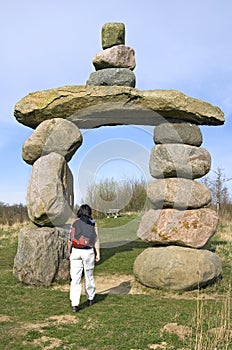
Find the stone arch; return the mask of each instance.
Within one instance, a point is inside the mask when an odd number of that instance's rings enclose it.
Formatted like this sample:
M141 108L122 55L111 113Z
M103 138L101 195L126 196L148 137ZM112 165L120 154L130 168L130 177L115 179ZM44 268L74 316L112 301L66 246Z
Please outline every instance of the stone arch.
M116 35L117 43L105 48L105 52L96 55L93 61L97 71L86 85L76 86L68 86L31 93L15 104L15 117L21 123L36 130L23 146L23 159L32 165L32 173L28 191L28 204L29 216L34 225L22 231L19 236L19 244L14 265L14 274L25 283L50 285L55 279L68 278L68 264L66 257L67 230L63 227L73 208L73 176L67 164L82 142L82 136L79 129L88 129L108 125L147 125L156 126L154 137L155 145L151 152L150 163L150 173L156 180L148 186L147 194L154 207L144 215L137 233L139 238L147 242L151 242L155 247L143 252L143 258L135 259L134 274L141 283L154 288L191 289L210 283L221 275L220 259L214 253L199 251L215 233L218 219L215 212L207 207L211 199L210 191L206 187L195 180L205 175L210 170L210 156L207 150L201 149L202 135L198 125L220 125L224 123L224 115L220 109L206 102L189 97L178 91L172 90L139 90L134 88L132 82L125 82L125 73L128 78L135 66L133 49L126 47L117 26ZM153 274L147 274L149 264L163 276L158 281ZM188 264L189 255L199 262L197 269L192 270L192 264ZM56 255L52 249L50 258L46 242L55 247ZM173 262L166 264L166 254L174 256ZM44 275L49 258L52 262L49 271ZM104 82L111 86L100 86L99 79ZM115 85L115 75L119 74L119 82ZM97 83L92 83L92 78L97 79ZM158 261L164 261L161 267ZM161 251L160 244L165 246ZM25 255L25 250L31 253ZM183 279L185 273L184 283L180 283ZM109 51L112 56L108 57Z

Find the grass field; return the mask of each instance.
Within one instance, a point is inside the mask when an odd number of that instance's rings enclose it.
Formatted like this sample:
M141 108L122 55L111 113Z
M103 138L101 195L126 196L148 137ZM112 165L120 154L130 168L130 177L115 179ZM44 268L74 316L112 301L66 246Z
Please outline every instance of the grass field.
M12 275L13 262L17 247L17 236L18 228L5 228L0 230L0 274L1 290L0 297L1 301L0 320L0 349L43 349L47 350L52 349L94 350L98 349L117 350L173 349L186 350L221 350L232 349L231 310L232 235L232 223L224 223L219 225L219 231L207 248L221 256L223 267L223 278L220 283L199 291L173 293L143 288L132 281L136 294L97 294L95 304L87 308L83 295L80 313L72 314L70 306L68 284L56 284L51 287L39 287L27 286L18 282ZM139 217L133 216L114 219L103 219L98 222L104 240L101 263L96 266L95 273L96 277L106 278L110 276L120 280L120 276L132 276L133 263L137 255L148 246L134 237L134 231L139 221ZM114 236L110 240L108 232L113 232ZM132 225L127 225L130 220Z

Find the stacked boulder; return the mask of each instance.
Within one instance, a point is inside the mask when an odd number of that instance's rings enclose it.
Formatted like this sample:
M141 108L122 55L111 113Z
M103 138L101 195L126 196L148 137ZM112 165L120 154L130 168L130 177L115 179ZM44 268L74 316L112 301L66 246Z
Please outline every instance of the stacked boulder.
M162 123L155 128L154 137L155 146L151 152L149 168L151 174L156 180L148 185L147 195L153 206L142 218L137 234L143 241L151 243L153 247L146 249L136 260L134 264L134 275L143 284L152 288L182 290L189 290L204 286L218 279L221 275L221 262L217 255L203 248L217 230L218 217L215 211L208 207L211 201L211 192L204 184L194 180L205 175L209 172L211 164L211 157L207 150L200 147L202 143L202 136L201 131L197 125L179 121Z
M28 164L32 165L32 170L27 193L27 205L29 217L32 223L20 231L18 249L14 263L14 273L20 281L31 284L40 285L38 284L49 285L56 279L67 279L69 273L67 255L68 230L64 228L66 221L71 217L74 203L73 180L73 176L67 162L70 160L82 142L82 136L77 126L70 121L59 118L55 118L50 120L44 121L38 126L32 134L25 142L22 149L22 157Z
M133 71L136 65L135 60L135 52L131 47L125 46L125 25L122 23L115 22L113 23L106 23L102 28L102 46L103 50L95 55L93 59L93 64L96 70L96 72L91 73L89 78L86 83L88 85L94 85L113 86L111 85L124 86L135 87L136 79Z

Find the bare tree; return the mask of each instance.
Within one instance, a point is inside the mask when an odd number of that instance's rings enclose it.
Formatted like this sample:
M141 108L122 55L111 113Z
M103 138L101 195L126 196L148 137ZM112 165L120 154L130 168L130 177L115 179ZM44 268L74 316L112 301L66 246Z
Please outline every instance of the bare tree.
M29 220L27 212L27 207L20 203L21 204L16 204L10 205L3 202L0 202L0 224L5 225L12 225L16 223L22 223Z
M214 175L213 178L207 176L202 179L202 182L211 190L212 196L212 204L216 209L218 213L224 213L231 205L231 200L227 184L228 181L232 180L232 178L227 178L225 174L224 173L222 168L217 168L217 170L213 171Z
M110 209L120 209L121 212L135 211L136 212L141 211L146 205L147 200L146 189L146 184L145 180L131 179L127 179L123 181L118 182L112 178L110 179L103 179L98 183L92 184L87 188L87 192L86 201L98 212L106 213Z

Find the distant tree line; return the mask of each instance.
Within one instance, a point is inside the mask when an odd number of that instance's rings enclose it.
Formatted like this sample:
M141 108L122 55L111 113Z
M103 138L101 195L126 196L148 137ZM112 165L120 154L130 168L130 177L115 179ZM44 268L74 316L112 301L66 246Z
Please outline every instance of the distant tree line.
M88 187L86 201L93 207L96 217L104 216L108 209L120 209L120 213L131 212L138 212L147 210L152 207L152 205L147 198L146 191L147 184L145 180L141 179L128 179L122 182L118 182L112 178L101 180L100 182L92 184ZM232 178L227 178L223 171L220 167L215 170L212 176L206 176L200 180L203 183L211 190L212 196L212 202L211 206L215 209L221 218L232 220L232 201L229 190L227 186L229 181L232 181Z
M144 210L149 207L149 203L147 199L146 190L147 185L145 180L141 179L128 179L119 182L112 178L108 179L106 178L97 183L89 185L87 191L86 202L93 208L95 217L100 217L105 216L108 210L113 209L120 209L120 213L133 212L139 212Z
M27 212L27 208L25 205L21 204L16 204L10 205L3 202L0 202L0 224L3 225L10 225L10 226L16 223L21 223L25 222L29 220Z
M104 217L109 209L120 209L120 213L137 212L145 211L152 207L152 205L147 198L146 192L147 182L143 179L128 179L119 182L112 178L108 179L106 178L97 183L94 183L88 186L86 197L84 201L92 207L96 218ZM218 213L221 218L232 220L232 200L227 185L232 179L226 177L222 169L220 168L213 172L213 176L206 176L200 180L203 183L211 190L212 196L212 206ZM10 205L0 201L0 225L12 225L16 223L22 223L28 221L27 207L22 204L16 204ZM78 207L76 204L74 211L76 213Z

